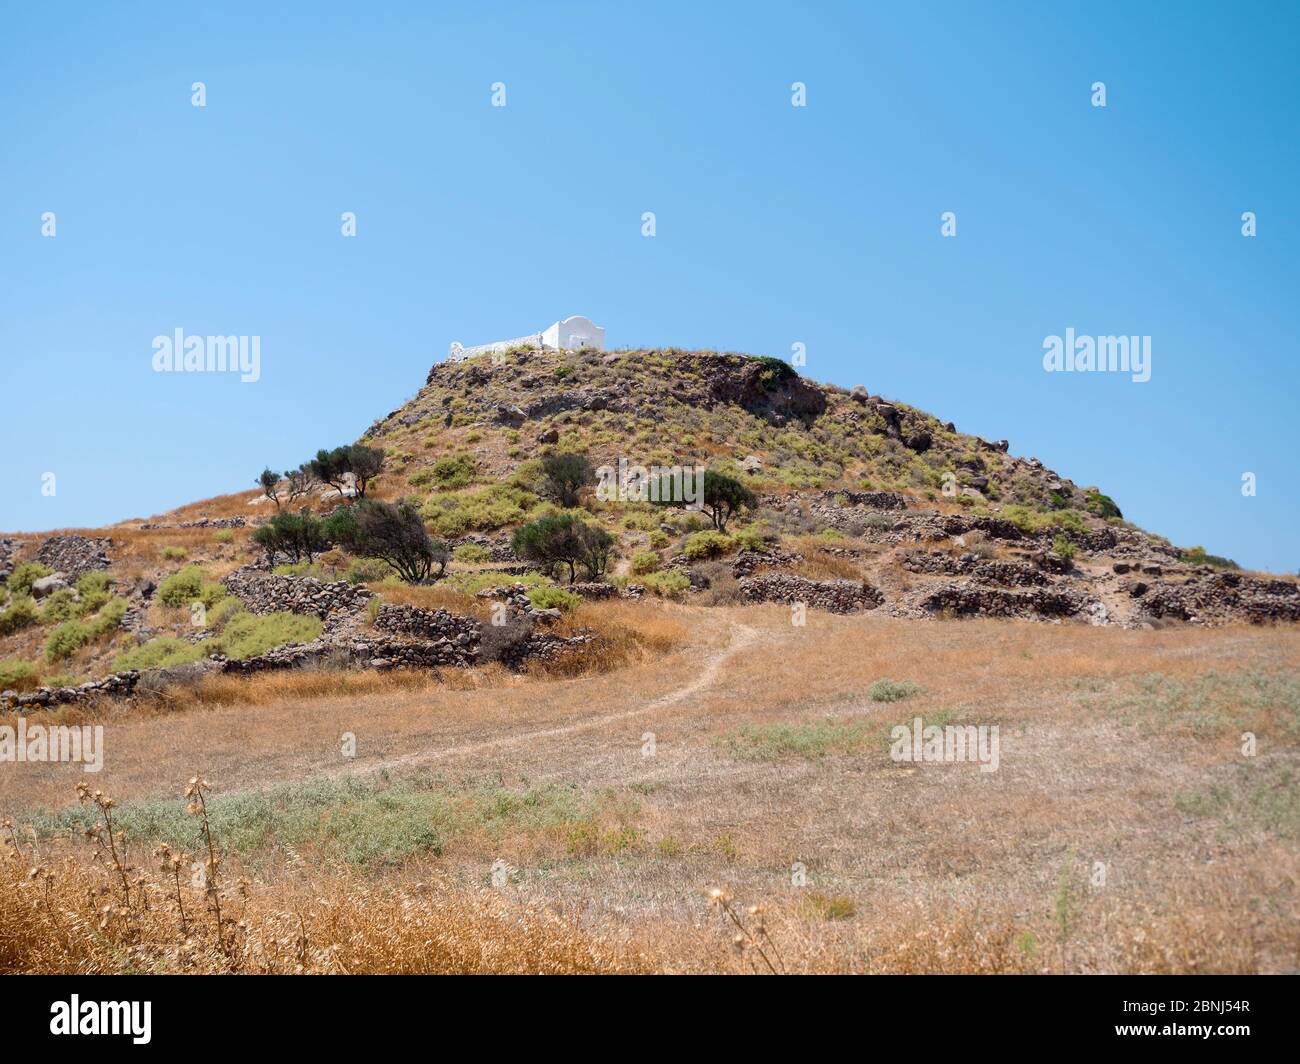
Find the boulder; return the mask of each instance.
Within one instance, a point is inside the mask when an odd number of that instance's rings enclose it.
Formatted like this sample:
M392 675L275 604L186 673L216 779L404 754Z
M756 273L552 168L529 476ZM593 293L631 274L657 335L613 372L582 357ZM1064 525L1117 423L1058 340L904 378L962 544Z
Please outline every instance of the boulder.
M63 573L55 573L32 582L31 589L33 599L42 599L58 590L68 587L68 582Z

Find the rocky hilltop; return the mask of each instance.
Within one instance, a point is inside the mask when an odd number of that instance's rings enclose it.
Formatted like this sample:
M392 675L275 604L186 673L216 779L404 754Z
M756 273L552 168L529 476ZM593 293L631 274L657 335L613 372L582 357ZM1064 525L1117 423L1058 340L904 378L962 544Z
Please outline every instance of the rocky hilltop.
M342 537L284 557L258 536L274 515L310 521L352 508L355 485L331 476L288 498L268 470L276 498L259 490L196 503L171 513L78 534L0 537L0 691L10 707L39 708L215 672L240 674L297 667L458 668L496 662L514 670L576 654L600 655L602 601L659 597L701 607L781 604L798 624L809 610L910 619L986 617L1121 627L1300 622L1300 588L1294 579L1247 572L1198 548L1182 548L1130 524L1107 494L931 415L858 386L850 389L812 383L778 360L733 354L653 350L563 352L522 349L435 365L418 395L371 426L358 449L382 466L369 480L368 499L395 502L442 559L432 582L405 585L388 565ZM601 467L702 467L734 486L739 502L727 519L638 499L601 496L591 475ZM521 547L516 532L549 520L574 521L601 546L586 579ZM565 455L589 473L564 497L554 491L553 467ZM567 619L584 599L592 605L580 626Z

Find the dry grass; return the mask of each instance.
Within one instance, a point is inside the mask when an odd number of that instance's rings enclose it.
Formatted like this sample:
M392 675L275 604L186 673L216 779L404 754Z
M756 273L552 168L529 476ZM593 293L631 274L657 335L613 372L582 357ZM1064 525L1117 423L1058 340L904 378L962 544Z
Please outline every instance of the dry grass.
M466 689L395 673L356 680L376 688L346 692L309 673L260 678L255 712L229 692L198 696L182 711L108 722L104 771L93 781L130 805L176 794L176 783L199 765L231 800L298 781L375 780L443 789L456 810L458 789L487 778L511 796L541 789L601 812L540 830L525 817L499 815L450 834L440 851L356 872L313 845L273 846L247 865L236 847L229 867L252 878L245 920L255 944L239 970L294 970L296 941L306 926L311 970L767 970L706 899L710 887L727 888L743 921L757 903L784 970L985 972L1288 971L1300 955L1300 801L1300 639L1284 627L1139 631L985 621L916 622L810 613L806 628L794 628L781 607L734 609L619 602L586 606L563 625L581 626L587 609L640 630L636 651L621 668L574 676L456 673ZM16 885L21 868L3 886L17 925L0 931L5 966L25 970L121 970L134 963L126 940L60 942L39 916L40 895ZM986 776L972 766L898 765L888 758L888 726L913 717L1001 726L1001 769ZM0 774L0 809L24 825L68 804L77 766L28 765ZM62 920L92 884L113 885L76 850L43 836L34 855L20 826L24 863L54 870ZM159 926L143 937L146 964L221 970L223 954L192 962L173 957L174 913L149 894ZM882 677L921 686L901 703L872 702L867 691ZM733 741L745 731L790 739L755 757ZM502 857L517 868L506 887L488 892L489 867ZM325 802L322 825L353 825L354 810ZM357 735L357 757L340 759L340 733ZM1255 732L1259 755L1242 758L1240 732ZM148 865L146 840L129 841L133 864ZM794 863L806 866L807 887L790 885ZM1092 884L1097 861L1108 873L1104 887ZM426 960L416 956L423 941L438 943ZM285 827L271 806L271 831Z

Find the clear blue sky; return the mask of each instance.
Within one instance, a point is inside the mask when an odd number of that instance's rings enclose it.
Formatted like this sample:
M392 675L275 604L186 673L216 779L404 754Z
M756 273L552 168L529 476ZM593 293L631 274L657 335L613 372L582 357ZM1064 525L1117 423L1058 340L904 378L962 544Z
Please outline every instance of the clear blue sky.
M348 441L415 392L452 339L470 343L523 334L578 312L606 326L608 344L710 347L788 357L792 342L807 344L807 375L906 401L1109 493L1142 526L1254 566L1293 571L1300 565L1296 443L1300 269L1300 6L1288 4L624 4L531 2L479 4L5 4L0 50L0 339L6 448L0 480L0 529L23 530L102 524L249 486L261 465L294 466L318 447ZM259 335L262 380L152 372L152 338L181 327L190 333ZM1152 336L1153 379L1043 372L1043 339L1065 332ZM958 237L940 237L940 212L957 212ZM357 212L359 237L340 237L341 212ZM1259 236L1240 236L1241 212L1257 212ZM657 212L658 236L641 237L641 212ZM806 82L808 107L790 106L791 82ZM1107 108L1090 106L1091 83L1107 84ZM207 108L190 106L193 81L207 84ZM489 106L494 81L507 84L507 107ZM44 211L56 212L57 237L40 236ZM1244 471L1258 475L1257 497L1241 496ZM42 472L57 474L57 495L41 495Z

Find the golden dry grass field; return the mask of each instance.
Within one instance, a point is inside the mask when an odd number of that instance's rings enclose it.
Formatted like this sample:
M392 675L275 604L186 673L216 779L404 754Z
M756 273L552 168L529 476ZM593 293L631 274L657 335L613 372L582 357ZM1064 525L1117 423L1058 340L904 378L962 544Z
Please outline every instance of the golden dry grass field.
M296 971L1281 972L1300 968L1300 633L1282 628L1129 630L995 621L906 621L810 612L803 628L782 607L705 609L648 601L610 606L657 640L608 672L517 675L492 669L450 675L295 673L197 688L159 704L110 707L75 720L104 725L104 770L88 775L78 765L8 764L0 774L0 812L12 822L0 888L0 971ZM998 771L970 763L898 763L890 757L890 727L920 717L927 723L999 726ZM186 815L182 791L193 776L202 778L227 929L218 938L190 867L208 856L200 816ZM120 861L82 833L104 815L92 802L77 803L78 782L113 798L113 829L126 832ZM186 856L180 874L165 869L161 844Z

